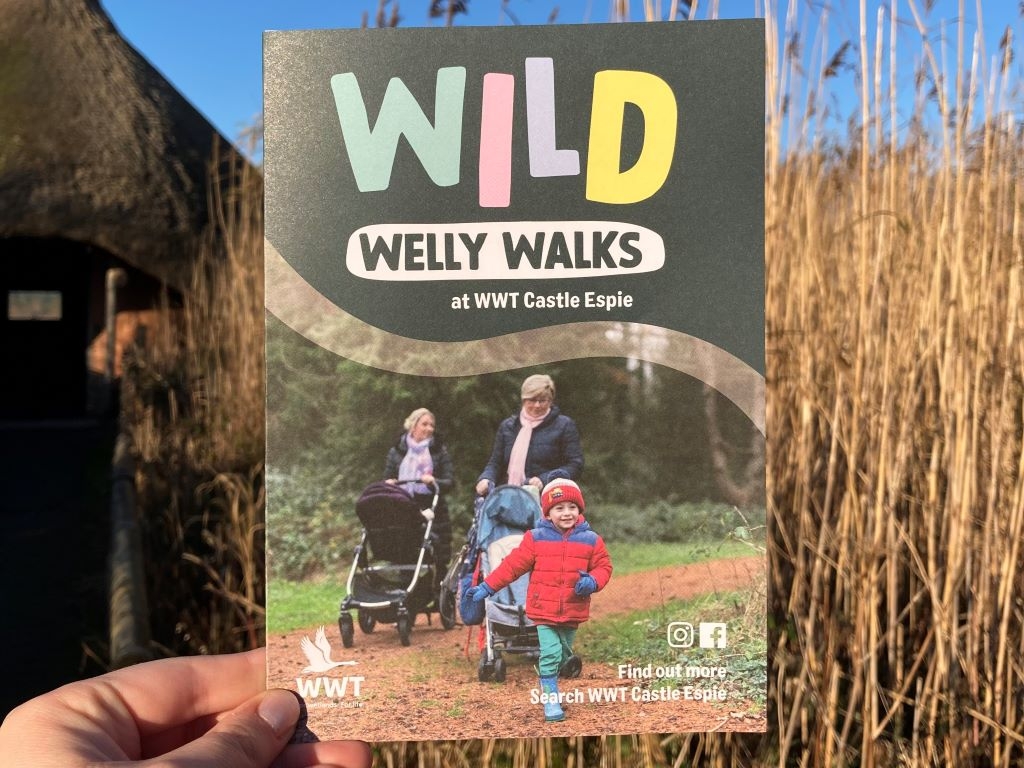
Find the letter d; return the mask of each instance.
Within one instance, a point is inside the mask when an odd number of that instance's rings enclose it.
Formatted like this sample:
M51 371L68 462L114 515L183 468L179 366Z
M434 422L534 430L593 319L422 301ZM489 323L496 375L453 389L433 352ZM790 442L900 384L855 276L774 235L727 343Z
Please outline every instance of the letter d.
M606 70L595 74L587 166L586 199L597 202L624 204L639 202L654 195L665 182L673 159L677 129L677 106L673 92L667 83L655 75L638 71ZM639 107L644 117L644 143L639 157L631 169L619 172L625 107L627 101Z

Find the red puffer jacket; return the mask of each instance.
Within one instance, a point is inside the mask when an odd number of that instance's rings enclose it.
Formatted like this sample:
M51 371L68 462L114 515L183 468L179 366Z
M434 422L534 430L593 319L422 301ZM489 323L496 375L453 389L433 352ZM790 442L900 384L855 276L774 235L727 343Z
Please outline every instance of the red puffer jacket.
M589 618L590 596L580 597L575 594L574 587L580 577L579 570L586 571L595 579L599 590L604 588L612 574L612 563L604 542L591 528L581 515L575 527L564 533L556 528L550 520L544 519L532 530L525 534L522 541L484 580L495 592L509 584L526 572L530 572L525 614L536 623L575 626Z

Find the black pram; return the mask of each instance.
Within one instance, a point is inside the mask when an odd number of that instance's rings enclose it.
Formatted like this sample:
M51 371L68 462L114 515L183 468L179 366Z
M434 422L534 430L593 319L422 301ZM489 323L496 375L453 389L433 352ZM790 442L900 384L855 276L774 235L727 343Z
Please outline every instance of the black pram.
M344 647L354 645L354 626L351 610L356 609L359 626L364 633L372 633L377 623L395 623L402 646L409 646L411 630L417 614L426 613L429 622L431 612L439 612L444 629L454 628L456 622L454 599L442 600L437 590L437 568L431 534L433 516L439 497L437 485L433 486L433 501L427 510L422 510L408 491L395 484L376 482L365 488L356 503L356 513L363 527L361 540L356 548L347 583L347 595L340 604L339 627Z

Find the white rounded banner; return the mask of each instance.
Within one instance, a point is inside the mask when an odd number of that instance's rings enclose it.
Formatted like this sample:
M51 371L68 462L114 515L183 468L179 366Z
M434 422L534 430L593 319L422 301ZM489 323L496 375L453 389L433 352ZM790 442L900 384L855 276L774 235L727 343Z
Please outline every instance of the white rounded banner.
M603 221L571 221L567 222L487 222L427 224L403 223L376 224L357 229L348 239L345 265L352 275L372 280L403 281L524 279L595 277L653 272L661 268L666 260L663 238L650 229L632 224Z

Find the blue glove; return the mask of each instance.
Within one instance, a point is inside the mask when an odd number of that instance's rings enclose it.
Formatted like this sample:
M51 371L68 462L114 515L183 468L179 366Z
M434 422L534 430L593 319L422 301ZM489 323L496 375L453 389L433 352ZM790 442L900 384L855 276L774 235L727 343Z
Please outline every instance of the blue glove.
M460 579L459 613L465 625L478 625L482 623L485 617L485 606L482 600L478 602L472 598L480 587L471 587L473 574L464 574ZM481 592L484 596L486 593Z
M481 582L480 584L468 590L466 594L466 598L475 602L482 601L488 597L493 595L495 591L484 582Z
M596 580L588 573L582 570L578 570L580 577L577 581L574 587L574 591L577 596L586 597L592 594L598 590L598 586Z

